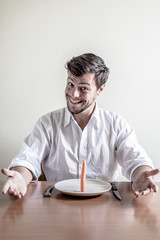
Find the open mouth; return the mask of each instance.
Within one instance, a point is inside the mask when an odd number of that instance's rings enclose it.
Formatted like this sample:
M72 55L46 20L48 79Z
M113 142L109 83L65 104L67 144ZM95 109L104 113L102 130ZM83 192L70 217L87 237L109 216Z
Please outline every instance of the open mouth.
M82 103L84 101L80 100L77 100L69 99L70 103L75 105L78 104Z

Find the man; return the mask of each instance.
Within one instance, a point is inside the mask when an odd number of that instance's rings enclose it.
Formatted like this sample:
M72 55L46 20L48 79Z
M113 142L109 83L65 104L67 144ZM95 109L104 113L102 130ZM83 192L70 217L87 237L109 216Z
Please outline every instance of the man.
M2 169L2 172L8 177L1 192L14 195L20 198L25 195L29 183L40 176L42 168L48 181L57 181L72 178L80 178L83 159L85 159L87 167L86 174L87 178L99 179L107 181L112 181L117 178L118 170L118 163L122 168L123 175L132 181L132 189L136 196L146 195L151 191L157 192L158 188L151 177L159 173L158 169L153 169L153 165L151 160L137 142L134 132L122 117L114 113L102 109L96 104L96 100L103 90L108 78L109 70L101 58L93 54L87 53L71 59L66 65L68 72L67 82L65 92L67 107L50 113L40 118L37 122L31 134L25 139L20 152L12 161L9 169Z

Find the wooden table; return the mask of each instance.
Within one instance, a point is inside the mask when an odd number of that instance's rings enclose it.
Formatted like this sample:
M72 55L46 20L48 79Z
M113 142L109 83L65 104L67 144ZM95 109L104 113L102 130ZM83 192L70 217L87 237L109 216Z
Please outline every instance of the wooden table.
M111 191L97 197L87 198L74 197L65 195L54 189L50 198L43 198L42 194L51 182L34 182L29 185L27 195L21 199L17 199L8 195L0 194L0 239L4 240L8 239L25 240L52 240L99 240L103 239L114 240L156 240L160 239L160 191L141 198L135 198L131 190L130 183L126 182L116 183L123 200L119 201L114 197ZM0 182L1 190L3 182Z

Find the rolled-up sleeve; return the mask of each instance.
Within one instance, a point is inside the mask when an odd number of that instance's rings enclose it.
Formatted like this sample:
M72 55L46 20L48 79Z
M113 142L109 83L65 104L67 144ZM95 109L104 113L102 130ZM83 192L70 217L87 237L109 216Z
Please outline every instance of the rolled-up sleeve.
M117 133L116 146L116 156L117 160L121 166L122 168L122 173L127 179L131 180L131 178L132 174L137 167L144 165L154 168L152 161L148 155L144 150L139 144L138 142L134 131L123 118L119 116L117 120L117 124L116 129Z
M27 168L33 173L34 177L34 179L36 179L40 176L41 172L41 164L42 160L46 158L48 156L50 149L50 138L48 133L46 130L45 123L42 118L37 121L37 122L31 134L25 139L23 143L20 151L18 155L12 160L10 165L9 168L10 169L17 166L23 166Z

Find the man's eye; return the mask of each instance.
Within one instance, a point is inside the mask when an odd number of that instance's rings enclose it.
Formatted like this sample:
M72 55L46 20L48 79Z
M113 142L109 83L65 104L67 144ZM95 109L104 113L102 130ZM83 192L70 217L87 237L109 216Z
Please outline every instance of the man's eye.
M89 89L85 87L83 87L80 89L84 92L87 92Z
M73 87L73 84L70 82L68 82L68 86Z

